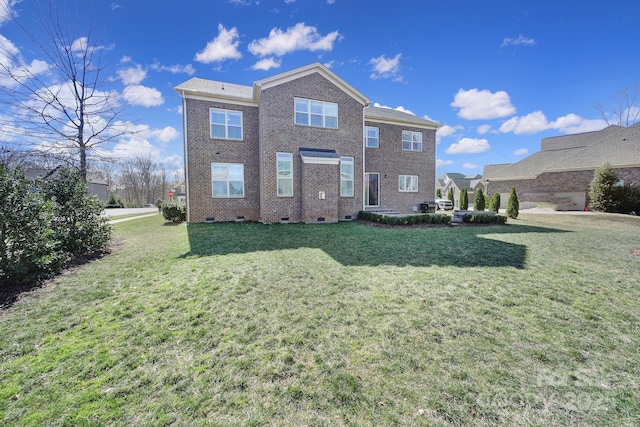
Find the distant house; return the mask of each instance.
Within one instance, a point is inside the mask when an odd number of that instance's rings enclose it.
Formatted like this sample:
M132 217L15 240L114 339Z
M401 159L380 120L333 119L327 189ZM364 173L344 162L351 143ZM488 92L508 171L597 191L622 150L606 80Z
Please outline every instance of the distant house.
M476 187L482 182L482 175L466 175L459 173L445 173L441 180L443 184L441 192L443 198L447 198L450 189L453 189L454 197L454 208L459 208L460 194L462 189L467 189L469 202L472 206L475 195Z
M106 204L108 200L109 196L108 184L104 181L98 180L93 180L88 182L87 183L89 193L97 196L99 200ZM30 181L37 179L47 178L47 177L56 175L59 168L50 169L40 168L31 168L24 171L25 178Z
M183 99L187 222L252 220L266 223L289 222L322 223L353 219L361 209L389 209L409 214L420 203L434 198L435 178L435 132L439 125L434 122L395 110L369 106L370 100L323 65L315 63L257 81L251 86L194 78L174 88Z
M607 163L611 165L617 175L623 182L640 184L640 122L628 127L613 125L599 131L571 135L543 138L541 144L541 150L513 164L487 165L483 172L483 184L487 193L500 193L504 206L512 186L516 188L520 203L547 204L558 210L583 210L588 203L587 197L590 184L593 178L595 169Z

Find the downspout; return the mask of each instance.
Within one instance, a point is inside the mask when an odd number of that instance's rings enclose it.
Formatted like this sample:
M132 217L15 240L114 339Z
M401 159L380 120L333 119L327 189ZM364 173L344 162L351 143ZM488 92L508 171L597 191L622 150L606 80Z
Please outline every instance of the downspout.
M188 159L187 136L187 115L186 98L184 90L180 92L182 97L183 119L183 137L184 159L185 182L186 214L186 220L187 224L190 224L190 200L189 177Z
M362 167L361 182L362 180L361 198L362 202L361 211L365 211L366 202L365 199L365 185L369 185L365 181L366 171L365 166L366 168L366 163L365 154L366 156L365 143L366 128L365 123L365 109L368 105L364 105L362 112L362 135L361 139L362 155Z

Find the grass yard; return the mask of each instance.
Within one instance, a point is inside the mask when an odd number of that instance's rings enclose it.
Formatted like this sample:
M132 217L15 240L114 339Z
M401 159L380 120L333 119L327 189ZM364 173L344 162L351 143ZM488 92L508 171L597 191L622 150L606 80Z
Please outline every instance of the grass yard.
M311 225L210 224L165 226L159 216L115 224L117 248L109 255L62 276L0 311L0 424L15 426L228 426L277 426L582 425L640 426L640 219L613 215L525 215L505 226L409 228L383 228L354 223Z

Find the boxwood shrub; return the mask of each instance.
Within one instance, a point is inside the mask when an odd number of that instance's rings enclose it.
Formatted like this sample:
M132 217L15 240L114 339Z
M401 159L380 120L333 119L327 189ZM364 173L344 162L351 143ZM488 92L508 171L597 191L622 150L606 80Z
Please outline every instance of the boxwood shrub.
M358 215L359 219L372 222L389 225L399 225L401 226L421 224L443 224L447 225L451 223L451 217L447 215L437 214L421 214L402 216L390 216L368 211L360 211Z
M463 216L463 223L480 224L505 224L507 220L507 217L502 215L478 214L468 214Z

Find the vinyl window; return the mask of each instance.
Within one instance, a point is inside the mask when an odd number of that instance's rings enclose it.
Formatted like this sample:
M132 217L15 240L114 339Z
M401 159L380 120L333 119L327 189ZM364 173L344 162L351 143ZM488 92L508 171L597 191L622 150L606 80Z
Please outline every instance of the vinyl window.
M418 176L410 175L399 175L399 192L418 192Z
M210 136L214 139L241 140L243 139L242 121L243 120L241 111L228 110L211 108L210 111Z
M293 157L291 153L276 153L277 169L277 197L293 197Z
M365 140L366 138L365 146L368 148L378 148L379 146L379 128L377 127L366 127L366 133Z
M340 164L340 170L341 174L340 183L340 192L342 197L354 197L354 157L341 157Z
M295 122L297 125L329 128L334 129L338 129L338 104L334 103L299 98L295 98Z
M406 151L417 151L422 152L422 133L420 132L406 131L402 131L402 149Z
M214 198L244 198L244 165L235 163L212 163L212 194Z

